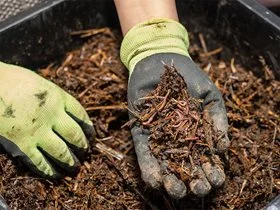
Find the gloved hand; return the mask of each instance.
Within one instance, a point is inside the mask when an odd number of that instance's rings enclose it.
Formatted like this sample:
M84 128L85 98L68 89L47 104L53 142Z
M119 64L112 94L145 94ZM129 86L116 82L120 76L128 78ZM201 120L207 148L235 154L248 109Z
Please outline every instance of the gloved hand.
M0 210L9 210L9 208L7 204L6 203L5 199L0 195Z
M69 173L76 172L80 163L76 156L82 156L88 148L88 140L91 140L95 134L93 126L86 112L77 100L54 84L44 79L33 72L24 68L0 62L0 145L9 153L14 157L21 160L34 171L45 177L52 178L58 178L61 174L57 171L62 169Z
M224 134L215 146L217 152L223 152L227 150L229 144L229 140L227 136L228 125L225 107L221 94L205 73L193 62L188 53L188 46L189 44L187 30L179 23L169 19L152 19L152 20L142 23L133 27L125 36L121 48L121 58L123 63L129 70L130 74L128 88L128 97L129 109L136 113L135 108L139 102L138 99L145 96L154 89L160 81L160 77L164 72L163 63L170 65L172 61L175 67L183 77L190 93L193 97L202 99L204 108L207 106L208 111L213 121L215 127ZM149 133L136 125L134 125L131 130L138 161L141 171L143 180L149 185L154 188L158 188L163 184L167 192L173 197L178 199L184 197L186 193L186 187L183 182L173 175L164 175L161 164L151 153L148 143ZM224 170L217 165L207 163L202 165L197 165L196 168L200 173L200 177L191 181L190 188L194 194L201 196L206 195L211 190L211 186L216 187L222 185L225 179Z

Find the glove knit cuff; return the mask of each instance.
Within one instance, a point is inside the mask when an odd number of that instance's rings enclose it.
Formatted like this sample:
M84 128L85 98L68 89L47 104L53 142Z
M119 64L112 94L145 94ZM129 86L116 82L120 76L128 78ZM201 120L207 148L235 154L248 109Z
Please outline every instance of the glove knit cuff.
M120 54L121 59L123 63L128 69L131 74L136 64L143 59L154 54L161 53L174 53L184 55L189 57L188 49L189 45L188 33L183 25L176 21L169 19L158 18L146 21L139 24L130 29L124 38L121 45Z

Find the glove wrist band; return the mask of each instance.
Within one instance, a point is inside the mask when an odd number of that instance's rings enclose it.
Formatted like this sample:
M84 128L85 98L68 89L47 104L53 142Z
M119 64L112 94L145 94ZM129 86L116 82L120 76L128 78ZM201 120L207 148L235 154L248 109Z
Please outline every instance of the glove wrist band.
M175 53L187 56L189 57L188 50L189 43L188 34L184 26L178 22L170 19L165 19L162 18L158 19L152 19L141 23L131 28L124 38L121 46L120 53L121 59L125 66L127 67L131 74L136 64L143 59L154 54L161 53Z

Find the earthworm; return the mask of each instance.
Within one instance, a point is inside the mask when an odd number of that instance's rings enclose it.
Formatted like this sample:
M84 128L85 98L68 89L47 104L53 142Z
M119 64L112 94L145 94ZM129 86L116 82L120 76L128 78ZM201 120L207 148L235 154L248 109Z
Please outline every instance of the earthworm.
M180 121L183 120L184 116L183 115L179 110L175 110L175 112L176 112L178 116Z
M147 125L150 124L157 113L158 112L154 112L148 120L144 122L142 122L143 125Z
M163 109L166 104L167 100L167 98L169 95L171 91L170 90L169 88L168 91L162 102L160 103L157 110L160 111Z
M192 137L189 137L184 139L184 140L189 141L199 140L199 137L194 137L196 136Z
M195 113L190 112L189 115L194 119L197 121L199 120L199 116Z
M171 127L176 128L180 127L182 123L182 121L180 121L180 122L176 124L171 126Z

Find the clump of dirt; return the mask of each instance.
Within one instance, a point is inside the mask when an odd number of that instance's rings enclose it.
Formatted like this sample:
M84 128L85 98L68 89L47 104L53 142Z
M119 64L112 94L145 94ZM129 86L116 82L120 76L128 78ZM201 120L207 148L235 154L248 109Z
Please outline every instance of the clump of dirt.
M189 93L184 80L175 67L164 65L165 71L161 77L161 81L152 92L140 99L140 113L137 121L146 129L150 130L149 142L152 153L160 162L164 162L168 165L165 173L174 173L183 181L188 185L191 180L196 175L191 171L197 166L210 161L222 165L218 157L214 155L215 151L215 146L219 137L220 133L215 129L207 111L202 109L202 100L192 97Z
M77 98L87 110L92 121L96 124L97 138L95 142L91 142L92 151L84 162L77 177L65 177L62 181L54 182L40 178L33 174L21 164L4 154L0 154L0 192L5 198L12 209L146 209L170 209L260 209L280 193L280 147L279 143L280 135L280 82L275 80L269 68L262 58L264 77L260 79L248 70L234 63L233 59L229 61L222 60L220 54L224 50L219 46L208 53L206 47L202 48L195 35L191 36L190 54L196 62L212 79L223 95L228 113L229 125L229 134L231 143L225 164L226 181L224 185L203 199L194 197L183 199L180 203L174 202L163 193L150 195L145 188L141 179L129 129L120 127L128 121L128 116L126 108L126 94L128 74L119 59L120 38L116 37L118 33L112 33L108 28L89 30L81 34L87 38L84 45L77 49L66 54L65 58L62 63L55 63L40 71L41 75L57 84Z

